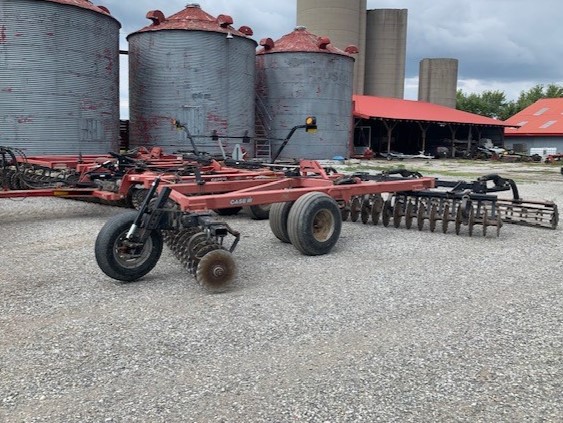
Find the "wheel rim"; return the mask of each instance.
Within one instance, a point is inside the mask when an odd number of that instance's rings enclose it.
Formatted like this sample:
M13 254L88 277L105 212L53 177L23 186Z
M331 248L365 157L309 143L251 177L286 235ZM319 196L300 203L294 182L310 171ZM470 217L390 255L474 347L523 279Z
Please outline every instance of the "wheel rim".
M319 242L325 242L331 237L334 232L334 222L333 215L327 209L318 211L313 220L313 237Z
M116 240L113 247L114 257L119 266L129 269L136 269L146 261L150 257L153 244L150 236L143 244L135 245L136 246L126 245L130 242L126 239L127 231L124 231Z

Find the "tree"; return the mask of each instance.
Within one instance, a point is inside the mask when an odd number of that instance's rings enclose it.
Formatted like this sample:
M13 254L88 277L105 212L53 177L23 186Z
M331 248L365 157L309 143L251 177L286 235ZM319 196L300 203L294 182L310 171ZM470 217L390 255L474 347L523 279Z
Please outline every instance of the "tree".
M500 91L485 91L479 95L474 93L467 95L461 90L457 90L457 103L456 108L465 111L493 118L501 119L502 111L506 108L507 104L506 97L504 93Z

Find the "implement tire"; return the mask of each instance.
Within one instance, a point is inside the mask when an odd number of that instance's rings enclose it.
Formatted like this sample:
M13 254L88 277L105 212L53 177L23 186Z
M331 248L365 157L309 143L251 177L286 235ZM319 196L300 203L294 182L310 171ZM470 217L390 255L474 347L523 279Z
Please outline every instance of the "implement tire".
M331 250L338 240L341 231L342 223L340 210L336 201L326 194L319 192L311 192L302 196L296 201L289 213L287 226L289 238L292 244L303 254L313 256L326 254Z
M291 243L288 232L288 217L291 209L295 202L283 202L281 203L276 203L272 204L269 215L269 222L272 233L281 241L285 243Z
M162 236L159 231L151 231L150 236L142 246L132 248L125 252L124 248L127 248L123 242L138 212L133 211L111 217L102 228L97 237L95 244L95 254L96 260L101 270L108 276L114 279L127 282L134 281L142 277L151 271L157 263L161 255L163 248L163 241Z
M257 220L264 220L269 218L270 208L271 210L271 204L266 204L264 205L244 206L244 210L252 219Z
M220 216L232 216L238 214L241 209L242 211L242 207L233 207L229 208L217 209L212 210Z

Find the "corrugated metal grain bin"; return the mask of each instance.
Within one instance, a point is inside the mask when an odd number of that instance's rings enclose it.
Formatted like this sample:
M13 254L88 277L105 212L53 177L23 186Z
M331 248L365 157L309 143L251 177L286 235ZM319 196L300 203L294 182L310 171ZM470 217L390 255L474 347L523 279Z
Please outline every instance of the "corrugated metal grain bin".
M305 116L312 115L317 117L318 132L314 134L299 131L292 137L279 158L292 159L330 159L336 156L348 157L353 124L352 95L354 72L354 59L349 55L358 51L353 45L343 51L332 46L328 38L315 36L302 27L297 27L293 32L274 42L270 39L261 40L262 49L257 53L257 92L259 103L264 105L264 114L261 118L269 121L264 125L270 128L269 136L272 140L272 150L275 154L291 127L304 123Z
M120 23L110 15L107 8L95 6L87 0L0 0L0 144L20 148L27 154L100 154L117 150L119 142L119 35Z
M220 15L216 18L203 11L198 4L188 4L185 9L167 18L159 11L151 11L147 15L153 24L129 35L130 99L130 146L159 145L170 151L186 148L191 148L184 132L178 132L170 122L174 119L185 124L199 148L214 154L220 152L217 142L210 139L214 132L219 136L228 151L246 135L254 137L254 105L255 55L257 43L250 38L252 30L246 26L236 30L230 25L234 22L230 16Z

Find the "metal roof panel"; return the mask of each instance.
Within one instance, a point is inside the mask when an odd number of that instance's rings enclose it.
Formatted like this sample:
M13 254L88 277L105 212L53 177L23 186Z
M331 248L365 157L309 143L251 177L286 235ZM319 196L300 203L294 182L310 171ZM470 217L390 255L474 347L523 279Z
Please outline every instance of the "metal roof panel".
M527 122L519 128L508 128L504 131L506 136L563 136L563 98L546 98L539 100L530 106L506 120L507 123L518 124L516 123Z
M430 122L462 124L488 126L509 126L506 122L462 111L439 105L420 101L406 100L394 98L354 95L354 116L364 118L377 118L409 121Z

